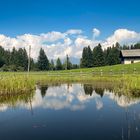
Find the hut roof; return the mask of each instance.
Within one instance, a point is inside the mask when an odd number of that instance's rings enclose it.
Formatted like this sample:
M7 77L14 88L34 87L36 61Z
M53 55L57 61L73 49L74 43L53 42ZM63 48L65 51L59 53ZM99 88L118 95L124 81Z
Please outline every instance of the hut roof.
M140 49L134 49L130 50L121 50L121 55L124 57L140 57Z

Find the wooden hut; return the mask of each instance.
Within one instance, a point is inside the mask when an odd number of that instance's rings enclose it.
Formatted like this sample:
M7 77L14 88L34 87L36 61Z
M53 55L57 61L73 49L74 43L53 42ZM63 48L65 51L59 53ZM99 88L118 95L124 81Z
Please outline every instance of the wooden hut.
M140 62L140 49L133 49L129 50L121 50L121 51L120 55L122 64L130 64Z

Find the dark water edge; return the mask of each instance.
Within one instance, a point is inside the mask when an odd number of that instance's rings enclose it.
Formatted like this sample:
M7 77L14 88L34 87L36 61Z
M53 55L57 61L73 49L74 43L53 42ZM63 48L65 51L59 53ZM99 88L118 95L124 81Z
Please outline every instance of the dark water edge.
M36 91L32 93L25 94L21 94L14 96L10 95L4 96L0 96L0 139L5 140L22 140L26 139L43 140L49 139L54 140L61 140L65 139L72 140L105 140L103 139L112 140L140 140L140 95L132 93L128 94L119 92L118 94L112 87L105 84L98 84L94 85L88 84L82 84L76 83L72 84L68 84L56 84L37 86Z

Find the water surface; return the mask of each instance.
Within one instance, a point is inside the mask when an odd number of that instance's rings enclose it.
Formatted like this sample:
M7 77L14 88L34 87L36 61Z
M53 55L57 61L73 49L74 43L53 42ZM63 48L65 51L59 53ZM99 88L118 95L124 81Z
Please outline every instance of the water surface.
M27 139L42 140L93 140L140 140L140 97L135 97L123 94L122 95L114 93L109 89L99 88L89 84L64 84L60 85L42 86L37 86L35 93L23 94L16 96L0 96L0 140L23 140Z

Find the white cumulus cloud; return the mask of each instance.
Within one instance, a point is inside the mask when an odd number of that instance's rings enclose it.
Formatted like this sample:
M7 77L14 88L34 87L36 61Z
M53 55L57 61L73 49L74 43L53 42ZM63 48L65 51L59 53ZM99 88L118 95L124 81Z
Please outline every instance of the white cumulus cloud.
M108 37L104 43L103 44L105 47L112 46L112 44L116 44L114 43L119 42L121 44L129 44L136 43L140 41L140 33L138 33L134 31L126 29L117 29L115 32L114 30L114 34Z
M100 30L96 28L94 28L93 31L93 39L94 39L100 35Z
M66 34L72 34L70 35L75 34L82 34L82 30L78 29L71 29L67 31Z
M75 41L75 45L78 47L83 47L84 45L84 47L88 46L92 44L92 41L88 39L84 38L77 38Z
M64 33L53 31L51 32L50 32L46 34L44 34L44 33L40 35L43 40L45 41L52 42L56 41L60 39L64 39L66 36L66 34Z
M45 51L49 59L57 59L58 57L62 58L62 59L66 57L66 53L67 54L71 57L80 58L82 53L83 48L87 46L91 46L92 50L99 42L105 48L111 46L117 42L121 44L126 44L135 43L139 41L140 41L140 33L131 30L125 29L118 29L111 35L105 39L103 40L97 40L96 37L100 36L100 31L94 27L93 32L94 39L91 37L87 37L82 30L76 29L72 29L68 30L65 32L51 31L53 32L43 33L38 35L30 34L26 34L15 37L14 38L0 34L0 45L4 47L6 49L12 50L13 47L17 48L26 48L28 52L28 48L30 44L32 48L31 52L31 56L35 59L37 59L39 52L40 48L42 47Z

